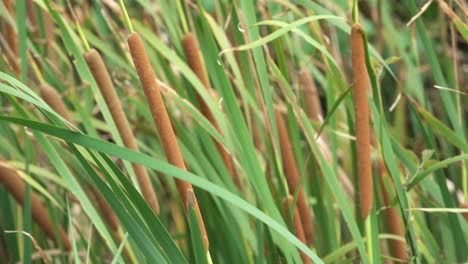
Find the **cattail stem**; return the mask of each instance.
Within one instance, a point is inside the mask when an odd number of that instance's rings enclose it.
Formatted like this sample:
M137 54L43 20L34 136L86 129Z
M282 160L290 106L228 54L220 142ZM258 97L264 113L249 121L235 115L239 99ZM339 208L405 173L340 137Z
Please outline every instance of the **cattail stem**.
M142 86L154 120L158 130L168 162L173 165L185 170L186 170L185 164L181 153L167 112L160 91L157 81L147 55L142 41L138 33L135 32L130 34L127 39L132 57ZM193 191L192 184L176 178L176 184L186 212L187 212L187 198L188 192ZM205 248L209 250L209 244L202 216L201 215L197 200L195 199L194 203L199 219L202 236L203 234Z
M284 198L283 203L286 219L289 219L289 216L292 216L292 222L297 237L302 243L307 244L303 228L303 225L301 219L300 213L297 207L296 206L292 212L289 210L293 208L293 198L290 194L288 196ZM310 259L306 254L301 251L300 254L303 263L306 264L312 263ZM291 224L289 226L291 230L292 229Z
M0 162L0 183L4 185L6 189L15 199L18 203L24 206L25 202L25 184L18 173L18 171L14 168ZM34 220L46 235L51 239L57 242L57 238L56 238L53 225L47 209L42 203L39 198L35 193L31 191L30 195L31 211L31 215ZM65 250L68 251L71 249L71 245L66 233L62 227L58 227L60 238Z
M365 219L370 213L373 203L373 183L371 165L371 148L369 118L368 93L368 76L365 61L365 57L363 33L361 27L356 24L352 26L351 37L352 61L352 67L354 99L355 114L358 163L359 183L361 210L361 216Z
M125 147L139 152L137 141L130 127L129 122L126 116L111 79L103 60L100 55L94 48L84 53L84 57L95 79L116 124L118 131L122 138ZM136 163L132 163L133 168L142 191L143 196L156 214L159 215L159 206L157 198L148 173L145 167Z
M279 108L275 106L275 113L281 150L282 157L283 161L284 171L287 181L290 193L294 193L298 190L298 195L297 202L300 213L302 223L305 236L309 245L314 244L314 236L311 213L306 199L305 193L302 186L300 186L300 178L299 173L292 148L287 130Z
M210 87L209 79L201 56L199 46L196 37L193 33L188 33L182 39L185 55L188 63L193 72L196 74L206 89L209 89ZM231 157L226 149L219 141L215 140L215 144L217 149L220 154L222 159L231 178L236 185L239 189L241 188L240 181L234 167L234 164ZM201 110L203 114L210 122L216 129L217 131L221 133L221 130L213 114L204 100L198 94L198 100L200 104Z

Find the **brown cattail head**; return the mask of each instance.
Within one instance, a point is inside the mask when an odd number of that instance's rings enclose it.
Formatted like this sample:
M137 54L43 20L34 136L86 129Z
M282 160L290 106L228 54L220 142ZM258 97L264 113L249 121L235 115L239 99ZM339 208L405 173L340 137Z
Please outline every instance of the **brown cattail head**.
M191 33L187 33L182 39L184 51L189 65L192 70L198 77L205 87L210 87L210 85L206 70L200 53L199 48L198 42L195 34Z
M40 94L43 100L56 112L65 119L71 123L73 123L73 121L69 113L68 109L64 103L60 94L53 88L47 84L42 84L40 87Z
M184 36L182 40L185 54L188 63L193 72L195 73L207 90L211 91L208 77L200 52L198 43L196 37L193 33L189 33ZM229 174L231 178L238 188L241 187L239 179L236 173L232 159L227 151L221 143L215 140L215 145L219 152ZM217 131L221 133L221 130L212 113L208 106L202 98L198 96L199 103L203 114L217 130Z
M25 184L18 173L16 169L3 163L0 163L0 184L3 184L8 191L15 199L19 203L24 207L25 199ZM54 228L46 207L42 203L39 198L35 193L31 191L30 196L31 214L33 219L47 236L52 240L57 241L54 230ZM67 235L63 229L60 226L59 229L60 239L66 251L68 251L71 249L71 245Z
M46 39L47 54L49 59L54 66L57 62L56 58L56 54L54 50L54 42L55 44L54 37L54 24L53 20L51 16L48 12L44 11L42 12L43 16L44 24L45 29Z
M309 245L313 244L315 239L314 238L312 219L310 211L304 191L302 186L300 186L300 178L299 173L287 130L279 108L275 106L275 114L278 130L279 138L284 169L284 173L286 177L290 193L295 193L299 187L298 193L298 198L297 202L300 213L303 229Z
M397 211L395 207L391 207L392 200L385 186L385 181L388 177L383 159L379 159L378 166L378 170L381 177L380 185L383 198L384 204L387 208L385 210L385 216L387 224L388 232L396 236L405 237L405 229L402 220ZM396 258L402 261L407 261L406 243L399 240L391 239L389 241L392 257Z
M297 207L296 206L292 212L289 211L293 208L293 196L289 195L283 199L283 204L286 217L286 221L290 227L290 229L292 229L291 225L289 223L289 216L292 215L292 224L293 222L295 232L297 237L302 243L307 244L307 243L303 229L303 225L301 220L300 213ZM312 263L309 257L301 251L300 254L302 260L304 264Z
M129 35L127 39L134 64L142 86L154 120L158 130L168 162L173 165L185 170L186 170L185 164L178 145L174 131L163 101L157 81L147 55L142 41L138 33L135 32ZM193 189L192 184L176 178L176 184L184 206L187 211L187 191ZM195 202L194 207L195 207L200 218L199 220L203 236L207 238L203 220L199 212L198 202ZM206 250L208 250L209 246L208 239L204 240Z
M125 147L135 151L139 151L136 139L130 127L129 123L114 87L112 81L105 65L100 55L95 49L92 49L84 53L84 57L102 94L114 120ZM133 168L140 186L143 196L153 210L158 215L159 213L159 204L148 173L145 167L139 164L132 163Z
M373 204L373 184L371 164L371 155L370 129L369 122L368 89L368 78L365 60L364 42L362 28L358 25L353 25L351 32L352 69L355 115L356 137L357 145L358 165L361 214L362 218L366 218L369 214Z
M300 81L303 91L305 108L307 116L311 119L317 121L323 121L323 115L320 101L318 92L313 79L311 75L307 69L304 69L299 72Z
M17 33L13 25L9 24L11 23L6 22L5 25L5 35L9 48L13 54L12 53L11 59L11 63L14 73L18 75L20 74L20 67L17 58L19 58L19 50ZM16 18L13 2L12 0L4 0L4 4L6 8L6 9L13 18Z

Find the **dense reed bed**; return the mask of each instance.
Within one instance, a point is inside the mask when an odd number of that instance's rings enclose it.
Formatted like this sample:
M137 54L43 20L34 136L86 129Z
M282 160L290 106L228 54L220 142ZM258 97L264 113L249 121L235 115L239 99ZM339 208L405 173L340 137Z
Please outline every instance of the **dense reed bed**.
M84 0L76 1L0 0L0 263L292 263L431 263L464 263L468 261L468 197L466 101L467 92L467 6L461 1L407 1L395 3L384 1L252 1Z

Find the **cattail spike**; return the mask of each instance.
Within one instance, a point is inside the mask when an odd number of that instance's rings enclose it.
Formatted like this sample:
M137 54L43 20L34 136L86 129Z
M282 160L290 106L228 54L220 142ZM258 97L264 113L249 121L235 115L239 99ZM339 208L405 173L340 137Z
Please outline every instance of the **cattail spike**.
M381 159L379 159L378 166L378 170L381 176L380 186L383 198L384 206L386 206L385 212L385 216L389 233L396 235L396 236L405 237L405 233L404 226L402 220L397 211L395 207L391 207L392 200L385 186L385 180L388 176L386 172L384 161ZM392 256L402 261L407 261L406 243L402 241L392 239L389 240L390 248Z
M200 52L199 46L196 37L193 33L189 33L184 36L182 40L185 54L188 63L193 72L196 74L206 89L210 89L210 85L208 77ZM215 145L218 150L230 176L233 181L239 189L241 188L240 181L236 173L232 159L227 151L223 145L215 139ZM203 114L217 130L217 131L221 133L221 130L214 116L205 101L198 94L198 100L200 104L201 110Z
M300 184L300 178L299 173L287 130L279 108L275 106L275 114L278 130L280 144L282 157L283 161L284 171L287 181L290 193L295 193L299 187L298 194L298 198L297 202L300 213L303 229L309 245L314 244L314 235L311 214L303 188Z
M301 219L300 213L297 207L294 208L293 212L290 212L290 209L293 208L293 196L289 195L283 199L283 205L286 217L286 219L289 219L289 216L292 215L292 224L294 225L294 229L297 237L302 243L307 244L303 228L303 225ZM310 259L306 254L301 251L300 252L301 259L304 264L308 264L312 262L311 261ZM289 229L292 229L291 225Z
M323 121L323 115L321 107L321 103L320 101L318 92L314 82L311 75L307 69L302 69L299 74L300 81L303 91L305 108L307 116L311 119L317 121Z
M114 87L112 81L105 65L100 55L94 48L84 53L84 57L93 76L96 81L114 120L125 147L135 151L139 151L136 139L130 127L129 123ZM159 204L148 173L145 167L139 164L132 163L133 168L142 191L143 196L153 210L158 215L159 213Z
M173 165L185 170L186 170L185 164L176 139L174 131L163 101L157 81L147 55L142 41L138 33L135 32L130 34L127 39L134 64L142 86L154 120L158 130L168 162ZM176 184L184 206L187 212L187 190L193 189L192 185L185 181L176 178ZM203 237L207 237L202 216L198 206L198 202L194 202L197 204L196 208L200 224L202 231ZM208 239L204 240L206 250L208 251L209 248Z
M42 84L40 87L40 94L43 100L56 112L65 119L71 123L73 123L73 121L66 106L63 102L61 95L53 88L50 85L46 84Z
M7 165L3 163L0 163L0 183L3 184L8 191L15 199L18 203L24 206L25 202L25 184L18 173L16 169ZM57 241L56 234L55 236L54 228L46 207L42 203L37 195L32 191L30 192L31 214L33 219L47 236L52 240ZM59 227L58 229L61 241L63 245L65 250L68 251L71 249L71 245L67 235L63 228Z
M355 115L358 162L359 184L361 211L361 216L365 219L370 213L373 203L373 184L371 164L371 148L369 118L368 93L368 78L365 60L364 42L362 30L359 25L353 25L351 32L352 67Z
M10 58L11 60L11 64L13 72L17 75L20 75L21 70L20 67L19 62L17 58L19 58L19 53L18 38L17 33L13 25L11 25L7 20L5 23L5 34L6 40L10 49L12 53ZM16 18L16 14L14 8L13 1L11 0L4 0L4 4L6 9L13 18Z

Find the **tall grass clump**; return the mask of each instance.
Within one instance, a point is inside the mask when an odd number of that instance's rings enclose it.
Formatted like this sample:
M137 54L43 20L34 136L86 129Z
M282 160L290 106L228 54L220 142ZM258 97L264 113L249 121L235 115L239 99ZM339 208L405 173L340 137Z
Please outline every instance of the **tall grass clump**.
M0 0L0 263L159 263L163 264L258 263L371 263L468 263L468 150L466 113L466 42L468 38L465 5L462 1L379 1L297 0L293 1L211 0L196 1L170 0L82 0L76 1Z

